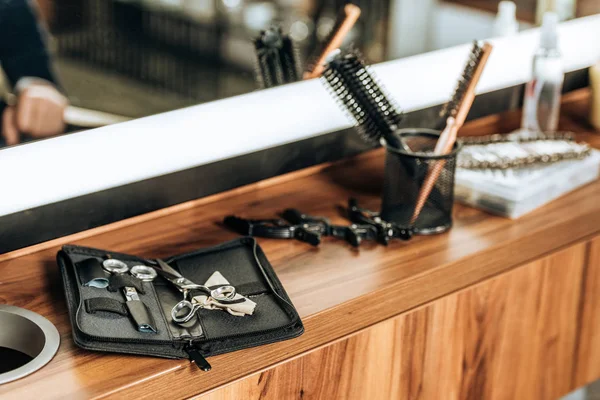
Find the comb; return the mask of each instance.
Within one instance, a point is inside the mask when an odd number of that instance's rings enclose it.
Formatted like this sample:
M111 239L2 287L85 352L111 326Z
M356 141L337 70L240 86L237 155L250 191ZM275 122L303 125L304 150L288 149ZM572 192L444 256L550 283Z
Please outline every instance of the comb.
M345 53L340 52L333 57L328 64L322 78L327 84L333 95L356 123L359 133L363 140L370 144L378 143L382 137L394 144L396 140L393 134L403 117L394 103L390 100L382 86L378 84L376 77L363 62L357 50L352 50Z
M321 76L325 69L326 61L330 54L341 46L344 40L358 19L361 13L361 9L357 6L353 4L346 4L339 12L334 26L328 36L323 42L315 56L309 58L313 60L311 61L308 69L304 74L303 79L309 79L316 78Z
M256 52L256 78L258 83L261 88L268 88L294 82L300 80L300 70L295 48L293 43L289 36L283 34L281 28L277 27L273 27L261 32L261 35L254 41Z
M441 155L450 153L453 148L456 141L458 131L465 121L475 97L475 90L492 50L492 45L488 43L481 45L476 40L472 48L467 61L452 97L448 104L444 106L440 114L441 118L446 118L445 127L438 140L434 150L434 154ZM414 224L427 200L445 164L445 160L441 160L432 165L430 168L419 193L413 215L410 224Z

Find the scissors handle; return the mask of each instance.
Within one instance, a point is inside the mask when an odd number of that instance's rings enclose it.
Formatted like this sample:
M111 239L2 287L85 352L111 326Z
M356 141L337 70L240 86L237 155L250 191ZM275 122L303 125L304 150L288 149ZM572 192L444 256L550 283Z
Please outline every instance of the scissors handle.
M191 320L194 316L196 312L201 306L198 304L193 304L187 300L182 300L173 307L171 311L171 316L173 321L178 324L182 324L187 322Z
M155 259L159 266L157 267L152 266L157 272L175 285L178 289L184 293L184 297L187 297L187 292L194 290L200 290L217 301L224 303L229 302L229 303L233 302L237 293L235 287L228 285L224 285L212 290L206 286L197 284L183 276L171 267L165 262L159 259Z
M217 301L224 303L233 301L237 293L235 287L228 285L223 285L213 289L203 285L195 285L183 286L182 285L183 291L188 292L196 290L203 292L205 295L210 297Z
M228 285L223 285L210 291L210 297L216 301L225 304L230 304L238 302L235 298L237 294L235 287Z
M200 290L218 302L225 304L231 304L245 301L244 299L234 300L236 295L236 291L234 287L230 285L224 285L212 290L205 286L200 285L196 285L197 287L193 290ZM171 316L173 321L178 324L182 324L191 320L195 314L202 306L201 304L192 302L185 299L176 304L171 311Z

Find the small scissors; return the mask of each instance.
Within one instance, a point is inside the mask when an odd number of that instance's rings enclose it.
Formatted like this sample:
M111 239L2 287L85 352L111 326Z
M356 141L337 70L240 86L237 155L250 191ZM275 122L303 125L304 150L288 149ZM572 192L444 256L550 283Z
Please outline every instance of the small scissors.
M178 272L172 268L165 262L159 259L155 259L159 266L152 266L159 274L176 286L183 295L183 299L172 308L171 315L173 321L179 324L183 324L191 320L195 314L197 310L204 306L200 304L193 297L189 298L190 292L194 290L202 291L216 301L225 304L237 303L238 301L234 299L237 293L235 287L228 285L224 285L211 290L210 288L204 285L199 285L184 277Z

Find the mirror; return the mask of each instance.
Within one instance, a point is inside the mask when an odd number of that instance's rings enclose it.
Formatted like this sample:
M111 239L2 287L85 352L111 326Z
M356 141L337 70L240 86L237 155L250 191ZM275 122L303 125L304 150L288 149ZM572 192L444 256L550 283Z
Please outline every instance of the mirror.
M39 138L49 137L60 131L72 132L160 113L258 90L264 82L257 78L257 54L254 41L262 31L276 24L284 35L288 35L295 47L296 67L303 71L318 54L322 43L336 24L338 13L348 1L335 0L280 0L262 1L240 0L5 0L0 3L0 64L5 72L0 86L2 121L0 145L23 143ZM370 64L431 51L501 34L511 34L512 27L510 18L498 25L496 16L499 0L382 0L376 1L354 0L363 12L344 40L359 48ZM594 0L515 0L518 29L522 30L536 25L545 10L556 10L563 20L600 12L600 5ZM49 86L45 81L20 79L27 76L41 77L54 83Z

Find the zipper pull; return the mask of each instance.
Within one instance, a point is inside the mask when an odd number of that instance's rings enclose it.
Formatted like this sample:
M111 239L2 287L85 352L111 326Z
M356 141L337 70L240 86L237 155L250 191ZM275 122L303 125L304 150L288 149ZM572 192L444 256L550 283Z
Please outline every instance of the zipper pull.
M190 361L194 362L196 364L198 368L204 371L210 371L212 367L211 366L210 364L205 358L198 350L193 347L189 347L185 349L185 350L189 357Z

